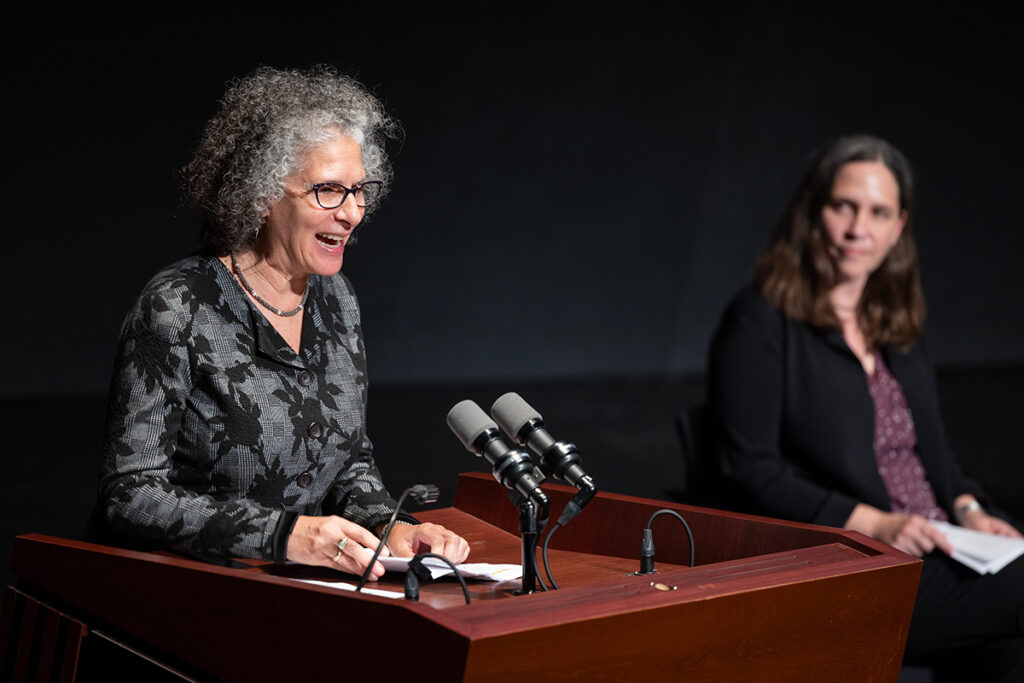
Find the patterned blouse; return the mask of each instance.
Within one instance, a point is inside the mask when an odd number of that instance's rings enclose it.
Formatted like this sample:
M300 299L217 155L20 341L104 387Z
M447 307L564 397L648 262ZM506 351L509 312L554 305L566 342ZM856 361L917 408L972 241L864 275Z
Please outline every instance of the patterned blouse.
M909 409L901 386L885 364L882 354L876 353L875 358L876 373L867 375L868 387L875 409L874 451L878 470L891 500L891 510L896 513L921 515L929 519L947 521L947 515L938 505L932 488L926 477L922 461L916 450L917 439L912 415Z
M124 322L112 383L99 488L99 509L109 532L135 543L199 554L284 560L288 536L298 514L337 514L368 528L385 522L395 506L374 463L365 429L367 376L357 300L345 276L311 276L302 329L300 353L296 354L250 301L224 264L214 256L193 256L167 267L149 282Z

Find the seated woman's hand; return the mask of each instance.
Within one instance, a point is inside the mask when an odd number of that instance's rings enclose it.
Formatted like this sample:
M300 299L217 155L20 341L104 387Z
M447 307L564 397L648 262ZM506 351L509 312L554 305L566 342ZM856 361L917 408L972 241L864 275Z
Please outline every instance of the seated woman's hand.
M469 544L465 539L444 527L436 524L428 523L414 525L394 525L388 540L388 545L395 556L405 557L425 552L430 552L443 555L456 565L463 562L469 554Z
M980 531L997 535L1015 538L1022 538L1022 534L1017 529L1007 522L997 517L990 515L983 510L977 509L966 513L961 521L961 526L974 530Z
M936 549L950 555L954 551L944 534L931 525L924 517L914 514L904 514L885 512L867 504L862 503L857 505L844 526L848 529L859 531L888 544L902 551L920 558Z
M922 516L913 514L881 513L885 516L880 522L877 538L904 552L918 557L922 557L937 548L948 555L954 551L943 533L934 527Z
M329 567L357 575L361 575L369 563L379 543L378 539L367 529L338 516L299 516L288 540L286 559L304 564ZM380 562L375 562L368 579L376 581L386 572ZM387 548L381 553L386 556Z

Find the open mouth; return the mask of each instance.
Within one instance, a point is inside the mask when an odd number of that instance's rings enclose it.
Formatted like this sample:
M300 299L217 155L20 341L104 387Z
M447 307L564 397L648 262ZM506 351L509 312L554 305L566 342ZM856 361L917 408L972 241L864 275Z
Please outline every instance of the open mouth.
M317 240L326 245L333 248L337 248L343 244L344 239L340 236L324 233L318 233L315 235Z

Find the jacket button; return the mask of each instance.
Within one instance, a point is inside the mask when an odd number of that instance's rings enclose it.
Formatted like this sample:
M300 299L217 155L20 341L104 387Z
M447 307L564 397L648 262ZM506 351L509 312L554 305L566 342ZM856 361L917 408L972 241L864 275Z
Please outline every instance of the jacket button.
M314 377L312 373L308 370L304 370L299 373L298 378L300 385L305 386L309 386L313 381Z
M308 433L311 438L318 438L322 435L323 429L321 425L317 422L312 422L308 427Z
M298 486L302 488L306 488L310 486L313 482L314 478L313 474L309 472L304 472L298 476L297 481Z

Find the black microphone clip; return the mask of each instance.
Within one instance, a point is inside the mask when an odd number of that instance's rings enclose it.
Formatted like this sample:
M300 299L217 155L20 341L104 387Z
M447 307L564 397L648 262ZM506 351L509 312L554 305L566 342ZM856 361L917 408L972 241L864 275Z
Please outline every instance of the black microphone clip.
M419 601L419 585L421 580L426 580L431 578L430 571L423 565L423 554L417 554L409 562L405 579L404 588L405 600L415 601Z

